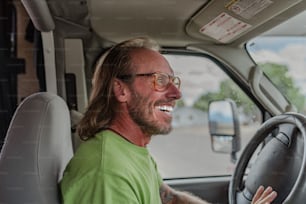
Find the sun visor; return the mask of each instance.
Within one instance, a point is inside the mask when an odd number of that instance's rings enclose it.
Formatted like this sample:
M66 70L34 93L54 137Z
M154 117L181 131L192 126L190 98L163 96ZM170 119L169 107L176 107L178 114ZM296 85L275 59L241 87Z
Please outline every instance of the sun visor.
M294 6L302 0L281 1L269 0L229 0L225 1L212 1L191 18L186 27L186 32L191 36L200 39L212 38L217 43L225 44L233 42L237 38L280 14L284 11Z

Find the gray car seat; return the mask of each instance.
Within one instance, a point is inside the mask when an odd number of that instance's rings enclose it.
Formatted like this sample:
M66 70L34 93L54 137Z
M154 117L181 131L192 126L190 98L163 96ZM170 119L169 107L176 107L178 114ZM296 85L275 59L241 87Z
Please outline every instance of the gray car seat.
M55 204L60 203L58 184L62 176L63 170L73 154L71 138L69 111L65 101L56 95L48 93L37 93L26 98L18 107L10 124L2 151L0 157L0 203L17 204L25 203L46 204Z

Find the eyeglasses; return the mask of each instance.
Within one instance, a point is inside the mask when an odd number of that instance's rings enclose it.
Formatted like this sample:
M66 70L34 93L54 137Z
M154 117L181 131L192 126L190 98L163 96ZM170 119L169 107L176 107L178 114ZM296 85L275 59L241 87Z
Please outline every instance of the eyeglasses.
M128 75L122 75L117 77L120 79L125 80L129 79L133 77L148 77L153 76L154 78L154 86L155 90L159 91L163 91L167 89L170 85L171 82L177 89L180 89L181 81L179 77L170 75L166 73L159 72L155 72L153 73L134 74Z

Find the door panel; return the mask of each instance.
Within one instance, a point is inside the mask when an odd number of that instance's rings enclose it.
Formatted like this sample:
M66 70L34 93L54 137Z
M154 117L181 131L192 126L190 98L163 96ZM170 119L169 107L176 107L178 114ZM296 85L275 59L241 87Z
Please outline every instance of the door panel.
M217 177L199 178L179 179L169 180L165 180L165 184L166 183L175 189L182 191L190 192L191 193L198 196L203 199L211 203L216 204L227 204L228 202L228 187L230 179L230 178L231 177L228 176L224 177Z

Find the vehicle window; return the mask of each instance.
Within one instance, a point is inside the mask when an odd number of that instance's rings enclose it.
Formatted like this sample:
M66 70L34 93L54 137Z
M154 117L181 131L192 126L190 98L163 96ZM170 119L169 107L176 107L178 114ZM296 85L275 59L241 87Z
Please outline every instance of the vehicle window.
M306 37L269 37L259 37L253 40L247 44L247 49L255 62L261 67L263 71L278 88L297 109L298 112L306 114L305 100L306 92L306 77L305 73L306 61Z
M241 149L239 154L258 128L262 119L259 109L254 104L228 76L211 60L201 56L179 55L171 55L167 54L165 56L174 70L175 74L181 78L182 84L181 88L182 94L182 99L178 102L173 114L173 131L168 135L153 136L149 148L158 165L159 170L164 178L200 177L205 176L228 175L232 174L234 169L234 165L229 154L225 154L217 153L212 151L208 125L208 115L207 113L209 101L214 100L231 99L235 101L238 107L240 124L241 138Z

